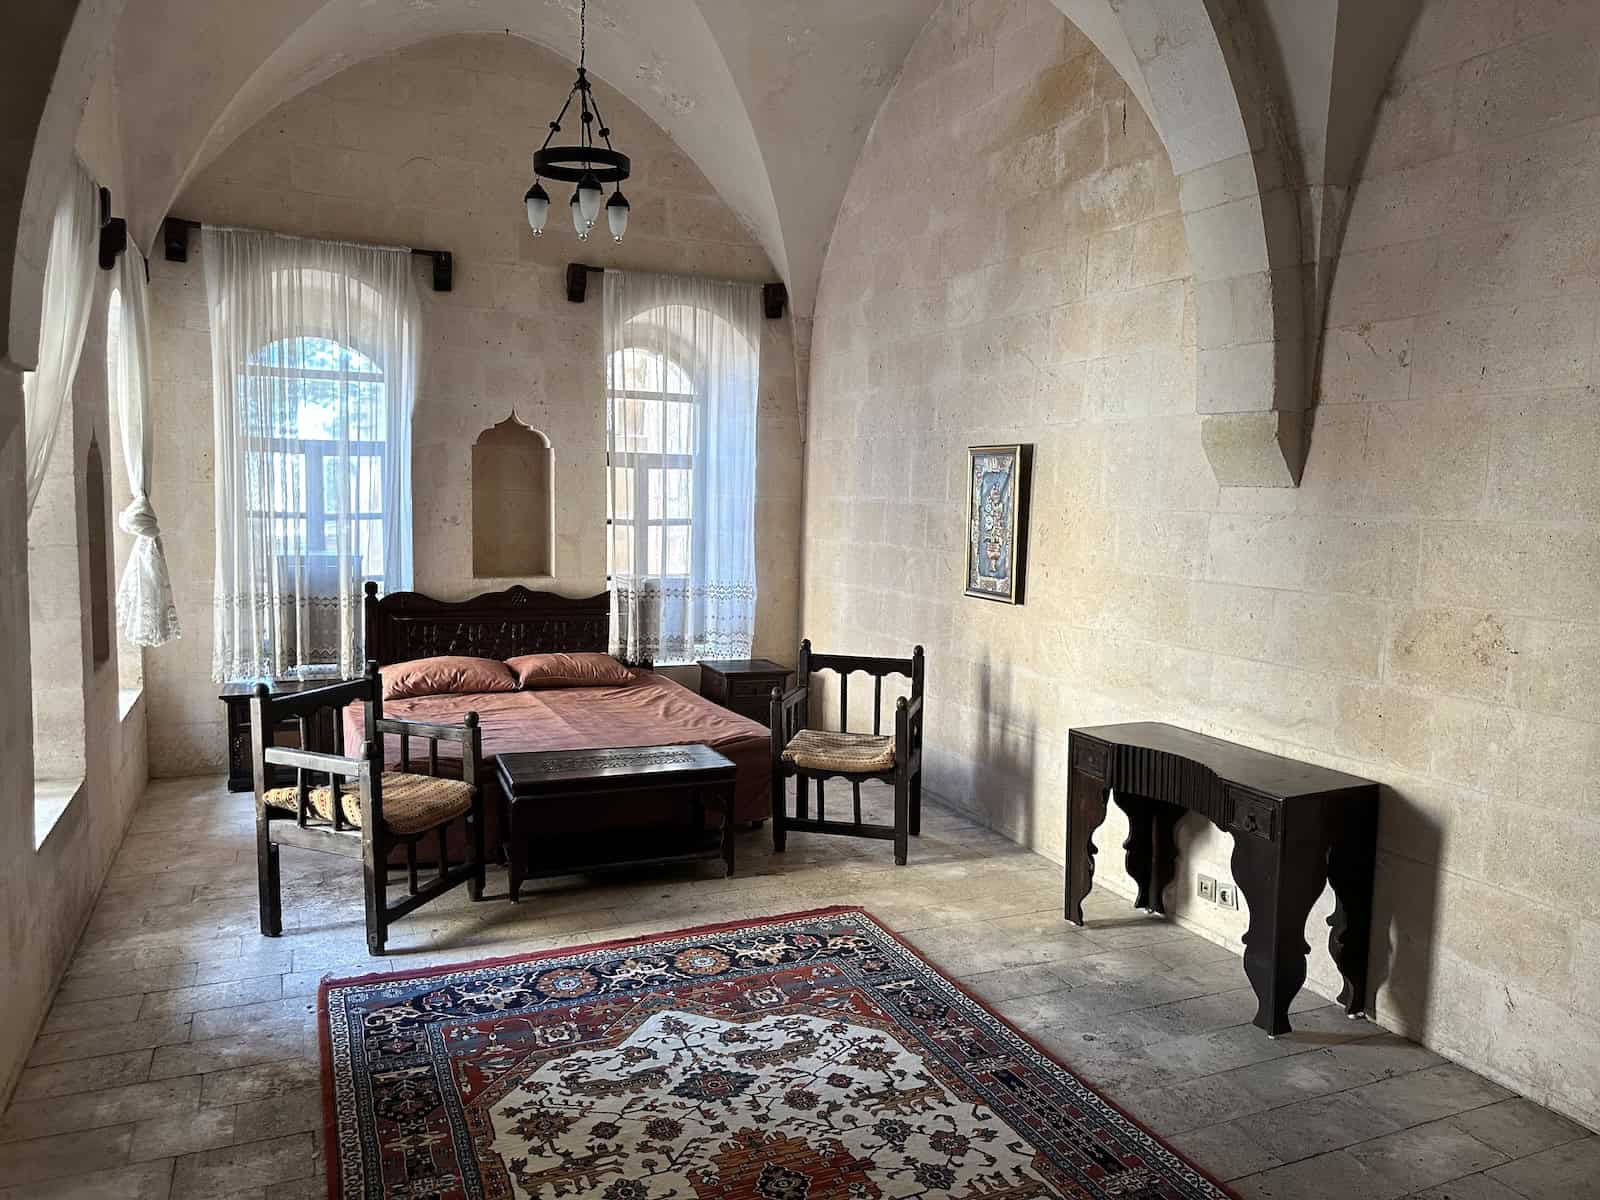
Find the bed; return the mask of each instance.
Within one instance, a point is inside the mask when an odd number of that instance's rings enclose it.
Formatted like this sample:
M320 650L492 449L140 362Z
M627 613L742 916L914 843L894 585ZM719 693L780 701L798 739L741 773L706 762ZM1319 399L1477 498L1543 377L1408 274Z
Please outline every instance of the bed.
M664 676L641 667L630 682L617 686L421 696L384 702L388 717L457 724L468 710L479 713L487 778L494 780L494 755L511 750L588 749L661 744L706 744L733 761L737 774L734 821L746 825L770 816L770 738L764 726L712 703ZM516 586L463 601L443 601L409 591L379 597L369 582L365 599L366 655L382 666L443 654L503 660L532 653L607 651L610 607L608 593L575 599ZM502 805L497 786L491 784L488 831L491 846L498 846ZM346 745L360 742L359 714L345 713ZM403 752L397 737L390 737L385 748L386 767L398 767ZM552 813L552 831L563 829L574 814ZM621 813L618 819L637 820L641 813Z

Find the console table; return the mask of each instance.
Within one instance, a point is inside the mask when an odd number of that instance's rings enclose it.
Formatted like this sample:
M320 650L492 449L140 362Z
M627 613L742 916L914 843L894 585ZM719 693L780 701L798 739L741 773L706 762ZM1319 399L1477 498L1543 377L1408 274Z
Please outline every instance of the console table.
M1163 892L1176 875L1175 826L1185 811L1196 811L1233 837L1232 874L1250 909L1243 966L1259 1003L1254 1023L1274 1036L1291 1031L1287 1009L1306 977L1305 921L1325 884L1331 884L1337 901L1327 946L1345 982L1339 1001L1352 1017L1368 1010L1368 967L1379 788L1376 782L1256 750L1163 723L1132 723L1070 729L1065 918L1082 926L1082 902L1092 886L1096 850L1091 837L1106 817L1108 793L1128 816L1131 834L1124 844L1126 869L1137 886L1136 907L1164 914Z

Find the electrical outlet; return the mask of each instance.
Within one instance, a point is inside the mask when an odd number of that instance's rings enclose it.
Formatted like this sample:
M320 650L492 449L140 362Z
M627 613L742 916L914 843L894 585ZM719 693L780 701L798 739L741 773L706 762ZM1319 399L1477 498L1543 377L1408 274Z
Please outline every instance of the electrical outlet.
M1230 883L1218 883L1216 887L1216 903L1221 907L1237 910L1238 906L1237 891L1236 886Z
M1218 882L1215 878L1201 874L1198 878L1198 885L1197 889L1199 898L1205 901L1216 903L1218 896Z

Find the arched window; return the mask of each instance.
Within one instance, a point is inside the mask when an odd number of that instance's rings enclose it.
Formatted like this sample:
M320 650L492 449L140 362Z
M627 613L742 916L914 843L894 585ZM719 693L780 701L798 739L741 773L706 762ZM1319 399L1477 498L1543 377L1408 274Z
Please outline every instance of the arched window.
M607 373L608 558L612 603L611 649L629 659L665 663L749 657L754 623L755 417L759 378L760 296L757 286L687 278L608 271L605 277L604 359Z
M315 574L317 560L332 561L349 553L356 560L358 580L384 582L383 486L387 418L384 376L374 362L362 353L327 337L305 336L274 341L248 356L241 385L245 406L246 495L252 536L265 539L277 555L303 557Z
M607 364L607 459L611 482L608 492L608 577L632 578L637 575L681 579L689 574L693 507L696 394L686 370L660 352L642 347L627 347L613 352Z

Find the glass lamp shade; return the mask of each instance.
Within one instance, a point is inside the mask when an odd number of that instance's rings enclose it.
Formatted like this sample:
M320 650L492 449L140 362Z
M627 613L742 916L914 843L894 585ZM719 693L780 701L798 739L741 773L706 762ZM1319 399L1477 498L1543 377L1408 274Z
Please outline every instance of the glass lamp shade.
M631 209L628 202L619 190L615 190L606 205L606 214L609 227L615 242L621 243L627 228Z
M592 172L586 172L577 189L579 204L586 226L591 228L598 218L603 194L600 184Z
M579 194L577 190L575 190L569 203L569 209L575 230L580 240L587 240L589 224L583 216Z
M525 195L525 203L528 222L534 236L540 236L547 221L550 204L550 197L537 180Z

